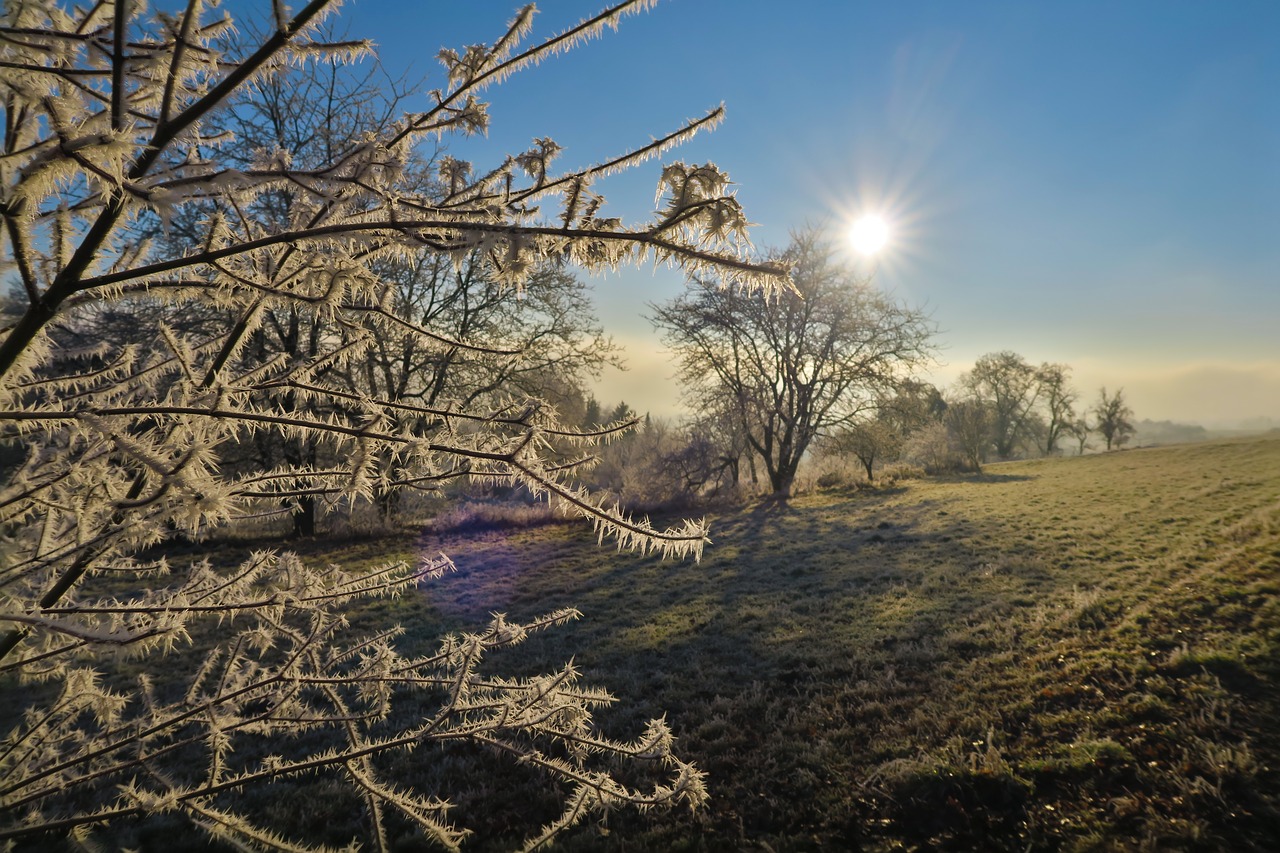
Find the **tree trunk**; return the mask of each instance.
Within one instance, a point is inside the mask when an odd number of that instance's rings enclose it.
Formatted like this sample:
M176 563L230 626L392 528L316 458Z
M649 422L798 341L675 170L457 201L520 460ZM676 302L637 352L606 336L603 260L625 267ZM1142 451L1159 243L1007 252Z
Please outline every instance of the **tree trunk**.
M314 537L316 532L316 509L314 497L304 496L298 499L298 507L292 516L293 524L292 538L299 538Z
M773 497L782 500L788 500L791 496L796 474L797 464L793 462L774 468L770 465L769 478Z
M401 496L398 487L389 487L385 489L379 489L374 498L378 513L379 519L383 524L389 524L397 514Z
M293 527L292 538L315 537L317 527L317 507L315 497L311 495L300 495L297 501L297 506L293 514ZM316 446L308 441L302 448L290 447L290 442L286 442L285 458L292 468L297 469L304 467L314 468L317 458Z
M771 478L772 492L771 497L777 500L785 501L790 499L793 485L793 479L779 477L775 478Z

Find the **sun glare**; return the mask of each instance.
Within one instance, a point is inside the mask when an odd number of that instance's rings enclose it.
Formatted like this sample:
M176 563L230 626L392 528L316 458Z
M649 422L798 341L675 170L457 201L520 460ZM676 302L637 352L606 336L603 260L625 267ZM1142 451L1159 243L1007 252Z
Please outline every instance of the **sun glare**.
M874 255L884 248L888 241L890 234L888 223L881 216L875 215L866 215L859 219L853 224L849 233L853 248L858 252L865 255Z

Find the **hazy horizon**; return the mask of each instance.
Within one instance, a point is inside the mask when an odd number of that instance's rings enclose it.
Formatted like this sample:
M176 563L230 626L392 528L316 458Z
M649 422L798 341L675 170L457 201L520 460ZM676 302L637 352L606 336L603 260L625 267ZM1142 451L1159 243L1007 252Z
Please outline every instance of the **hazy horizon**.
M1110 391L1122 388L1136 420L1167 421L1215 430L1260 430L1280 428L1280 368L1272 364L1243 365L1234 363L1183 364L1168 366L1136 365L1113 369L1095 363L1098 359L1036 358L1030 352L1013 349L1030 362L1063 362L1072 367L1072 385L1080 392L1082 408L1092 408L1103 385ZM651 338L614 338L624 348L628 370L608 369L587 388L603 405L625 402L638 412L675 420L687 414L674 379L675 367L655 334ZM983 353L977 353L965 363L951 361L928 372L924 378L945 389ZM1261 388L1267 399L1255 397ZM987 352L1013 348L997 346Z

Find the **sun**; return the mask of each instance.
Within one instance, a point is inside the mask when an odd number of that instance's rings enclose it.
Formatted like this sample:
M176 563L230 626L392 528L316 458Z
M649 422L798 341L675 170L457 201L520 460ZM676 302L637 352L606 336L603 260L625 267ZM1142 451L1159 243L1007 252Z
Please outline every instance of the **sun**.
M874 255L883 249L888 242L890 234L890 230L888 224L883 217L874 214L863 216L854 223L850 229L849 236L853 248L858 252L864 255Z

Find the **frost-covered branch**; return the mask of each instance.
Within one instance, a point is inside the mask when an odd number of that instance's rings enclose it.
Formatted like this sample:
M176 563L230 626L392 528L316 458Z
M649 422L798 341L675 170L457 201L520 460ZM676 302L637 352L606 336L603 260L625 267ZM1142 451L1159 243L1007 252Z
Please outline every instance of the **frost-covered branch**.
M581 685L575 669L516 679L486 675L487 656L574 617L566 610L522 626L497 617L487 631L444 639L437 654L407 659L396 648L398 630L350 632L345 613L371 597L407 595L448 567L445 560L356 572L309 566L290 554L257 553L239 565L172 566L153 555L178 535L197 541L238 519L284 516L311 522L336 503L389 501L398 489L430 489L460 477L520 484L627 548L697 557L707 536L700 521L660 530L572 484L583 453L626 427L622 423L582 432L563 425L531 377L561 371L572 378L617 358L587 314L573 267L596 271L649 260L765 292L789 285L779 265L750 260L746 217L715 165L665 164L651 220L628 226L606 215L593 181L653 158L721 120L722 108L628 152L561 175L551 168L559 147L548 137L486 171L415 147L444 133L477 133L490 122L478 93L652 4L627 0L529 47L533 7L520 11L495 43L440 52L448 79L426 111L401 113L402 89L378 100L342 82L343 67L368 52L361 40L329 39L323 25L337 2L312 0L295 11L271 0L267 29L252 40L196 0L165 10L123 0L78 6L35 0L0 7L0 239L15 288L0 318L0 441L11 451L0 488L0 667L26 710L0 738L0 839L27 840L61 832L83 841L91 828L126 816L179 812L212 837L247 848L306 849L242 813L245 791L283 777L323 774L344 780L366 813L369 839L388 847L388 815L397 814L448 850L465 838L444 800L405 790L389 773L393 754L462 740L510 755L562 787L564 811L530 842L534 847L585 816L622 802L637 807L702 801L701 775L672 756L669 732L657 722L634 744L598 732L591 713L612 698ZM185 684L122 673L180 653L201 659ZM623 786L615 764L653 765L651 790Z

